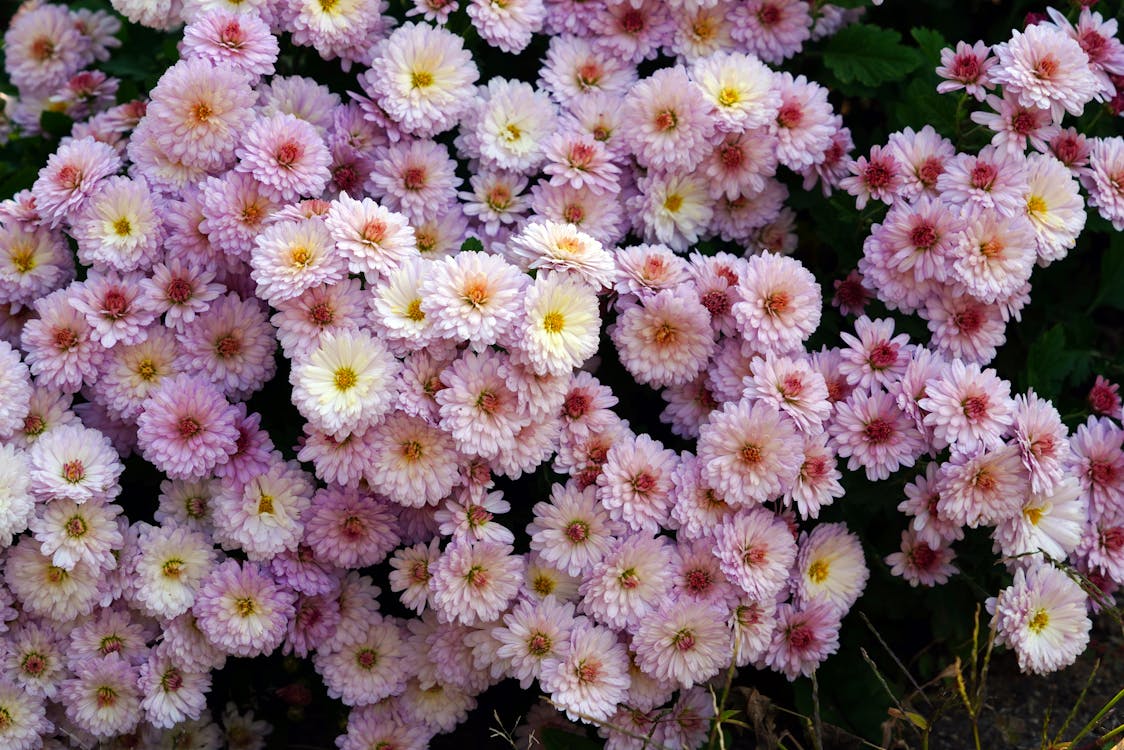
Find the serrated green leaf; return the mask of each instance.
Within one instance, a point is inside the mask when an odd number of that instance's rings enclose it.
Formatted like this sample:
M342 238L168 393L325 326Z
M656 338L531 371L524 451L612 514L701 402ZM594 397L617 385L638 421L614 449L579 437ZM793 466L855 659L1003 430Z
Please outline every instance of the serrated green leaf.
M470 237L463 242L461 248L461 252L480 252L484 250L483 243L478 238Z
M934 69L939 61L941 50L948 46L946 39L940 32L924 27L915 27L910 32L912 38L917 42L926 63L932 62Z
M844 28L828 41L824 54L824 64L843 83L857 82L869 86L877 86L887 82L902 80L920 64L921 56L916 50L902 44L900 34L892 30L864 24L855 24Z

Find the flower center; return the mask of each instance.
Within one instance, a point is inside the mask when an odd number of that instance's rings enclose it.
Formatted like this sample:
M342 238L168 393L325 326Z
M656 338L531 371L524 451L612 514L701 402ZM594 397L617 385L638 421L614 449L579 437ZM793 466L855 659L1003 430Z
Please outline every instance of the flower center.
M744 444L739 452L739 456L742 462L747 464L754 465L760 463L763 459L763 451L761 445L751 444Z
M241 349L241 341L232 333L228 333L216 339L214 347L217 355L221 358L230 358L240 353Z
M771 26L777 24L781 19L781 11L779 7L770 3L765 3L758 11L756 15L760 23L764 26Z
M910 233L910 242L916 248L922 250L927 250L931 249L938 239L938 234L934 226L926 220L913 227Z
M801 651L807 649L812 643L814 639L810 628L805 625L799 625L790 630L788 636L789 646L796 651Z
M645 24L645 20L639 9L629 8L621 15L619 23L622 30L629 34L634 35L639 33L644 30Z
M410 167L404 170L403 177L403 185L407 190L416 191L420 190L426 186L426 174L425 170L419 167Z
M198 421L191 417L182 417L177 424L177 431L181 439L186 440L190 439L202 432L202 427Z
M664 110L656 114L654 121L654 125L658 131L665 132L676 128L678 124L678 115L672 110Z
M988 398L984 393L967 397L962 403L963 414L971 421L976 422L981 420L987 415L988 409Z
M358 381L358 377L355 371L349 367L341 367L336 370L334 374L334 383L337 390L344 392L348 391L356 385Z
M161 569L164 576L168 578L175 579L179 578L184 569L184 561L174 558L166 560Z
M542 323L542 327L547 333L556 334L563 330L565 323L564 316L560 313L555 311L551 311L544 316Z
M256 613L256 607L254 601L248 597L242 597L235 600L234 604L236 613L243 618L247 618Z
M126 237L130 235L132 230L132 226L128 219L124 217L120 217L113 224L113 230L116 235L120 237Z
M540 632L535 632L527 642L527 649L530 654L537 657L543 657L551 651L552 643L551 639L547 634Z
M544 574L537 575L532 584L532 589L541 597L545 597L551 594L555 591L556 585L555 580Z
M784 291L776 291L765 297L762 303L762 307L766 313L772 316L779 316L789 311L791 303L791 299L788 293Z
M621 587L627 590L631 590L634 589L640 585L640 580L635 569L633 568L629 568L620 573L618 577Z
M372 669L377 665L379 660L377 652L369 648L363 648L356 654L356 662L361 668L368 671Z
M984 162L977 162L970 172L970 183L973 188L990 191L998 174L998 170L994 165Z
M96 703L99 709L109 708L117 704L117 692L112 688L108 686L101 686L96 691Z
M431 72L419 70L411 73L411 86L415 89L424 89L434 84L434 77Z
M273 496L263 493L259 496L258 511L259 514L270 514L274 513L274 500Z
M479 395L476 401L477 408L488 414L494 414L498 409L501 402L499 396L493 392L485 390Z
M778 112L777 119L777 124L785 128L796 128L802 123L804 116L803 112L799 104L795 103L784 103Z
M280 145L275 153L275 159L280 166L287 168L291 168L296 162L302 153L299 144L293 141L287 141Z
M184 682L182 673L173 666L165 672L161 678L161 686L165 692L174 692L178 690L183 686Z
M876 445L880 445L890 441L894 433L894 429L890 422L881 418L875 418L865 426L863 432L868 443Z
M103 302L103 310L104 316L113 319L119 319L128 313L128 300L121 291L115 289L106 292Z
M113 635L103 638L100 643L98 651L103 655L120 652L123 649L124 643L120 636Z
M821 584L825 581L829 574L829 563L821 559L813 562L809 567L807 574L809 580L816 584Z
M687 590L697 595L704 593L710 589L712 585L712 581L710 573L704 569L697 568L688 571L685 576L685 586Z
M676 632L672 639L672 643L676 650L683 652L689 651L694 648L696 641L692 631L689 629L685 628Z
M868 358L868 361L872 368L878 370L883 370L897 363L898 359L898 347L890 342L881 342L872 349Z
M23 657L21 664L21 670L26 674L32 677L37 677L43 673L47 667L47 660L43 655L37 652L30 652Z
M766 558L766 551L759 547L749 547L743 551L742 558L743 564L750 566L754 566L762 564Z
M64 480L71 484L76 484L82 481L86 475L86 471L84 465L81 460L75 459L63 464L61 471L61 475Z
M1033 614L1028 623L1028 627L1032 633L1038 634L1048 626L1050 619L1049 615L1045 609L1039 608Z
M64 523L64 529L67 536L71 538L80 538L86 535L89 529L86 520L78 515L74 515Z

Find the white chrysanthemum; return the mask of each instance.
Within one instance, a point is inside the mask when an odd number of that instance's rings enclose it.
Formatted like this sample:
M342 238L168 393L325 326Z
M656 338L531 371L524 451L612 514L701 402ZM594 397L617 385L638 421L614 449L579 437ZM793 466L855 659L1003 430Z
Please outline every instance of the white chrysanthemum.
M398 365L383 343L363 331L325 332L318 347L307 360L296 363L292 371L293 399L300 412L317 428L340 440L354 432L361 432L379 420L393 404L394 392L393 384Z
M201 532L185 527L175 525L164 527L147 527L142 530L137 545L137 553L132 559L129 579L130 599L138 604L150 616L172 619L188 611L194 602L195 593L215 562L216 556L212 545Z
M841 616L846 613L862 593L869 575L859 539L841 523L819 524L801 541L796 563L799 575L795 583L795 601L803 607L813 601L824 601L830 604Z
M66 425L50 431L37 440L28 453L32 493L43 499L62 497L81 502L94 498L111 498L121 490L117 480L123 469L119 456L106 436L96 430L77 425Z
M1049 492L1030 494L1024 501L1020 512L998 525L994 531L995 546L1017 566L1041 562L1040 552L1056 560L1064 560L1078 546L1088 518L1088 512L1079 482L1073 477L1067 477Z
M35 509L35 502L29 490L28 463L26 454L12 445L0 443L0 549L8 546L14 534L20 533L26 529Z
M244 485L237 484L225 489L219 496L215 515L216 535L224 544L232 543L243 548L250 560L267 560L283 552L296 550L304 532L302 517L310 506L314 488L312 480L296 462L277 463L268 470L255 477Z
M526 314L520 348L527 354L536 373L560 375L566 374L579 367L598 350L600 323L598 300L594 290L582 281L554 273L540 276L530 288L525 299Z
M11 750L31 750L42 746L43 737L49 734L54 726L45 717L44 699L36 697L5 679L0 679L0 715L3 719L0 723L0 745Z
M1085 226L1086 215L1078 184L1067 167L1051 155L1031 154L1028 158L1028 174L1029 190L1026 197L1026 213L1034 230L1037 241L1038 261L1041 266L1062 259L1075 244L1078 236Z
M9 552L4 564L4 576L9 588L21 604L24 612L33 616L43 617L59 623L64 623L91 612L98 602L100 571L80 561L70 572L53 565L50 558L42 553L38 541L24 536Z
M1088 643L1091 623L1087 615L1087 598L1080 586L1063 571L1044 563L1029 569L1016 571L1013 584L987 603L988 611L993 614L992 623L997 632L997 643L1013 647L1016 651L1020 668L1023 672L1043 674L1055 671L1073 663Z
M493 78L480 93L487 98L477 119L474 136L479 145L480 156L487 167L524 172L534 171L544 159L543 144L555 128L555 105L544 92L538 91L525 82Z
M596 289L611 286L616 269L613 257L598 240L581 231L574 225L547 220L530 222L508 243L509 253L519 260L521 266L528 270L556 270L577 276L588 282Z
M403 356L411 352L423 349L434 337L432 321L422 308L422 285L433 262L419 257L407 258L399 267L389 271L371 290L370 307L370 316L373 331L386 341L396 355Z
M336 247L346 260L351 273L363 274L370 283L390 273L408 259L418 254L414 229L410 227L406 216L392 211L367 198L357 201L342 193L331 205L324 223L336 243Z
M43 505L38 516L31 520L30 529L41 543L41 553L52 557L52 564L66 570L71 570L81 562L103 571L116 568L117 562L114 552L123 546L124 540L117 523L117 517L122 511L120 506L97 499L80 504L65 498L58 498Z
M720 129L729 132L741 131L764 126L774 119L781 105L780 95L772 86L772 71L756 57L741 52L720 52L701 58L692 66L691 76L696 85L701 89L707 101L713 108Z
M1050 110L1055 121L1059 121L1066 111L1076 116L1081 114L1086 104L1098 95L1099 83L1089 64L1089 59L1079 43L1051 24L1028 25L1024 31L1013 30L1011 40L995 46L998 63L992 73L993 81L1002 85L1005 91L1016 95L1020 105Z
M710 222L713 214L713 204L704 178L696 173L666 173L650 172L640 183L641 195L636 198L639 228L646 242L666 244L675 251L682 252L697 241Z
M403 130L423 138L451 129L475 99L476 91L472 85L480 75L460 36L428 24L406 23L389 36L362 81L366 90L373 93L384 110Z

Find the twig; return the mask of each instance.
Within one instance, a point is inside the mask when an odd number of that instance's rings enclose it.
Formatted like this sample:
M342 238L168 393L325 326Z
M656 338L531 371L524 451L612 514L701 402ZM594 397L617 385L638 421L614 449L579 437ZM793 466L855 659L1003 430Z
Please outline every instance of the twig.
M1062 736L1073 720L1084 701L1087 693L1093 682L1101 664L1101 660L1097 659L1089 676L1076 702L1070 711L1055 737L1054 744L1058 744L1061 740Z
M817 670L813 670L811 675L813 704L812 737L814 747L818 750L823 750L822 721L821 721L819 697L818 687Z
M917 692L931 705L931 701L918 684L910 672L888 645L864 613L860 611L858 614L878 641L883 648L905 675Z
M1108 712L1122 699L1124 699L1124 689L1122 689L1101 708L1098 712L1080 731L1070 742L1070 746L1074 746L1077 742L1094 729L1096 725L1100 723Z

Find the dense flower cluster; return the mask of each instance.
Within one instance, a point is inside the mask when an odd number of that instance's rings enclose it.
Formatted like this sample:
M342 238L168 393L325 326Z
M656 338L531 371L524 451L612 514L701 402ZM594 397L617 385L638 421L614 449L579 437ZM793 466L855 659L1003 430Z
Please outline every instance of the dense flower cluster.
M29 750L53 735L84 747L124 734L150 746L218 747L223 734L205 711L211 676L227 659L277 652L309 658L331 696L352 708L339 748L419 747L462 721L485 689L507 677L540 688L557 711L537 723L591 722L618 748L638 733L670 747L702 743L714 708L705 684L734 664L806 677L839 648L839 627L869 579L861 540L842 523L817 523L821 509L843 499L839 459L874 482L908 469L901 549L885 561L911 585L937 585L956 572L954 546L968 528L987 527L1015 582L989 603L998 636L1033 673L1065 667L1084 649L1090 627L1086 592L1054 564L1067 561L1110 592L1124 581L1124 431L1115 386L1101 381L1088 398L1097 414L1070 436L1056 409L1032 391L1020 394L989 365L1029 296L1032 270L1064 257L1085 225L1087 204L1124 229L1124 139L1087 139L1062 121L1111 96L1124 59L1115 24L1086 8L1074 26L1057 14L996 46L959 44L942 55L942 92L963 90L987 107L971 116L996 134L979 153L961 152L932 128L898 132L860 158L823 85L771 68L860 14L798 0L691 2L468 1L466 13L487 45L518 53L542 33L550 40L537 83L482 75L470 52L444 24L457 3L418 0L399 26L381 0L113 0L131 22L182 30L181 56L142 101L113 105L117 82L89 67L117 44L113 17L36 1L25 5L5 35L6 68L19 93L12 121L32 133L43 110L63 111L77 121L28 190L0 204L0 634L0 745ZM837 305L858 318L836 346L809 351L825 292L799 260L782 168L812 188L888 205L856 272L836 284ZM596 376L606 346L636 383L658 390L666 406L658 418L695 450L675 451L618 416L618 394ZM246 402L276 376L282 359L304 434L297 446L276 445ZM274 75L281 33L357 75L350 101L308 77ZM164 475L152 524L127 518L119 505L124 458L136 453ZM891 310L922 316L933 335L923 343L862 312L872 292ZM230 746L259 747L267 727L229 709L222 722ZM554 479L546 497L506 497L494 481L539 472ZM745 254L697 252L698 241L734 242ZM533 509L525 529L506 521L515 501ZM637 65L660 54L672 63L640 78ZM392 597L415 617L384 613Z

